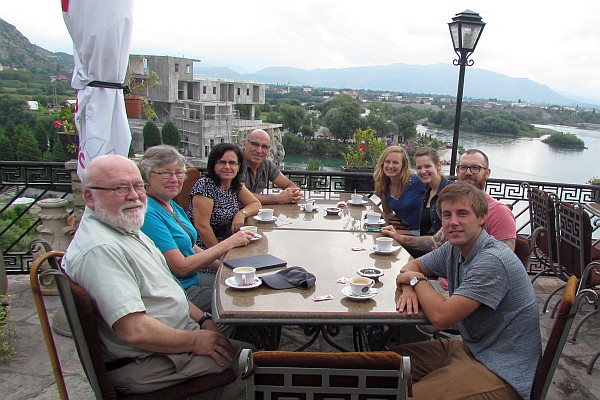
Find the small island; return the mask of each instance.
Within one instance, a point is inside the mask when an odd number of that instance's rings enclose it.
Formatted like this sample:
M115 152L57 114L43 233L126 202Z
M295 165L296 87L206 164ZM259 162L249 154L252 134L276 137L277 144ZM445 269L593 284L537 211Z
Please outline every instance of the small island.
M586 148L585 143L574 134L567 133L561 132L555 132L546 138L541 141L555 148L570 149L582 150Z

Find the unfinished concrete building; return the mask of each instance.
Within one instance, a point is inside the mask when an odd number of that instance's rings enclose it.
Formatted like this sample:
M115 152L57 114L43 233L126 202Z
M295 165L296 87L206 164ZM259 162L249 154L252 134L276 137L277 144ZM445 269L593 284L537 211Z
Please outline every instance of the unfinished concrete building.
M187 157L206 159L210 151L215 144L226 142L240 143L246 132L256 128L266 129L276 142L281 136L280 125L264 123L255 117L256 106L265 103L265 84L251 82L193 76L194 64L200 60L168 56L140 55L130 55L129 62L130 76L139 79L147 78L154 71L158 76L160 83L156 88L148 88L141 94L151 102L161 123L171 118L181 133L180 151ZM248 115L242 118L235 108L236 104L248 105ZM277 160L279 155L274 155Z

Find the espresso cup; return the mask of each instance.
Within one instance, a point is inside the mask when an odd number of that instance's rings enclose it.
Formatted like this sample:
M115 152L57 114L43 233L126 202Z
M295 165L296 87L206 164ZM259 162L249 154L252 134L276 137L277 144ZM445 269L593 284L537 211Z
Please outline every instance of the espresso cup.
M263 208L265 209L259 209L258 215L260 219L265 220L272 220L274 211L273 209Z
M369 211L371 212L367 212L366 217L367 215L367 223L371 224L375 224L379 223L381 216L379 213L373 212Z
M358 296L367 294L375 282L372 279L364 277L355 277L350 279L350 287L353 294Z
M351 202L354 203L358 204L362 202L363 200L363 195L359 194L352 194L351 197Z
M247 285L253 283L255 279L255 275L256 269L253 267L239 267L234 269L233 268L234 278L236 284L241 285Z
M240 226L240 231L249 231L253 233L255 237L257 234L257 227L255 226L242 226L241 228Z
M393 239L388 237L378 237L376 240L376 246L378 251L385 252L389 252L393 249L392 248Z
M313 200L307 200L305 204L304 208L306 212L312 212L314 209L315 201Z

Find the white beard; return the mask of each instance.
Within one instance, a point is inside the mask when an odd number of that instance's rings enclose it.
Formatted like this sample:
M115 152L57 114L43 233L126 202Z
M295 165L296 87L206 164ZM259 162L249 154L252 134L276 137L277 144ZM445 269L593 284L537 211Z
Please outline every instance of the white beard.
M112 215L103 205L97 201L95 203L95 209L94 211L99 219L111 226L125 230L127 232L138 232L144 222L146 208L146 204L138 200L134 201L128 201L123 204L116 215ZM129 211L126 213L122 210L134 206L142 206L143 208L133 212Z

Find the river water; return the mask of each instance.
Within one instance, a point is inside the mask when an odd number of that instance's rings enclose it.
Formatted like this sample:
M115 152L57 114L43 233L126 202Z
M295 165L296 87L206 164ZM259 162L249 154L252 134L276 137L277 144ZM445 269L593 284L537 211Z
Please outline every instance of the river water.
M491 177L495 178L564 183L585 184L587 180L595 176L600 176L600 131L553 125L535 125L536 127L547 128L566 133L572 133L584 141L587 148L582 150L555 149L541 142L545 136L538 138L513 138L497 136L490 136L472 133L461 133L459 139L459 145L466 149L471 148L477 148L486 153L490 159ZM431 129L418 124L417 129L419 133L430 134L434 137L445 142L452 141L453 132L448 130ZM305 170L308 157L296 156L285 156L285 169L294 170ZM340 171L340 167L345 163L343 158L330 158L321 160L324 165L324 169L328 171ZM448 174L449 166L445 166L444 173Z

